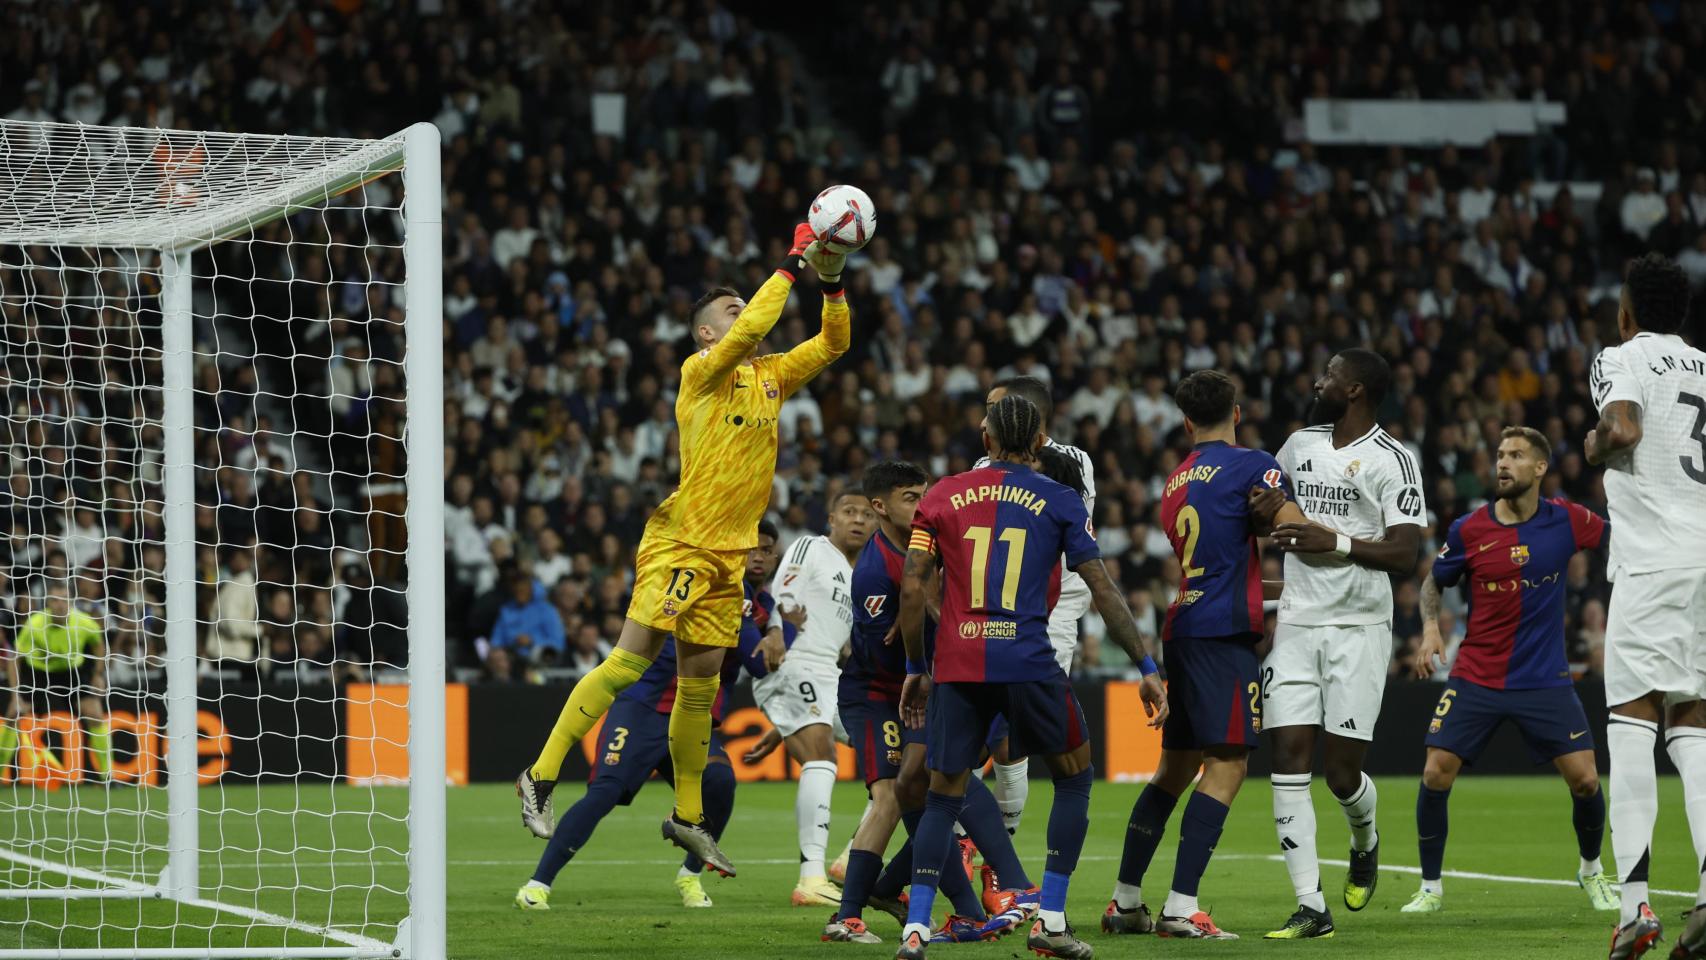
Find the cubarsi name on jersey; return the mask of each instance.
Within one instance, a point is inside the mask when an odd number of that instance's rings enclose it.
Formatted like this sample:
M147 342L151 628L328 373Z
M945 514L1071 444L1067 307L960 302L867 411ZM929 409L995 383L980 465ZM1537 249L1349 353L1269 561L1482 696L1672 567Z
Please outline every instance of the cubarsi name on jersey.
M1195 465L1173 477L1166 486L1164 494L1170 496L1178 487L1193 481L1211 482L1222 466Z
M990 484L969 488L962 493L952 494L950 498L950 505L956 510L964 508L965 506L991 500L1014 503L1040 516L1046 507L1046 499L1038 496L1034 491L1006 484Z

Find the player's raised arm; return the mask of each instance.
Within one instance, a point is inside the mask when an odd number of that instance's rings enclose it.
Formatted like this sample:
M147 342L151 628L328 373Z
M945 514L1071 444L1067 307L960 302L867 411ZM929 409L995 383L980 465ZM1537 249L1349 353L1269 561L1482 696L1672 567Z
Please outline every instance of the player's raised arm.
M903 721L912 729L923 729L925 721L925 709L931 685L925 662L924 635L924 617L929 571L934 565L933 539L927 532L915 529L904 563L897 619L906 653L906 677L903 683L900 707Z
M1627 368L1626 360L1618 349L1605 349L1595 358L1590 375L1590 386L1595 403L1600 411L1600 419L1585 439L1584 454L1590 464L1601 465L1616 454L1634 448L1643 437L1641 398L1638 381Z
M790 294L805 246L811 240L809 226L801 224L796 230L793 246L772 275L743 307L725 335L712 346L697 353L684 364L682 370L682 390L697 395L708 395L719 389L742 363L747 361L778 321Z
M817 335L793 348L779 358L777 369L784 397L791 396L831 363L846 352L850 344L850 309L847 304L842 279L845 255L826 252L814 239L803 251L804 260L818 273L823 297L821 329ZM807 224L800 227L809 230Z

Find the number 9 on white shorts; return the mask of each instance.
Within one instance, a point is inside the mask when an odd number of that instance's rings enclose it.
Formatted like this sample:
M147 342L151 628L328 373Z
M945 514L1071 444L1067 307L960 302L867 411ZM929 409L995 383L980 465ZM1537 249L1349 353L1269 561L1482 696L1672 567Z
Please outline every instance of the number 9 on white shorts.
M754 690L757 703L768 719L785 738L802 729L815 724L835 725L839 680L839 671L832 667L822 667L802 661L786 660L777 670L755 683Z

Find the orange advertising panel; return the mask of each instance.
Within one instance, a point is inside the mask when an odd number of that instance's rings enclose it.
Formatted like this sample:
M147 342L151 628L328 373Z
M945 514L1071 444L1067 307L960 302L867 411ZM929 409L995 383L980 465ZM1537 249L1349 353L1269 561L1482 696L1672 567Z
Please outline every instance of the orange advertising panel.
M1105 685L1104 733L1105 745L1104 777L1114 781L1149 780L1157 770L1161 751L1161 732L1150 727L1139 692L1139 684L1134 682L1110 682Z
M402 685L352 684L346 688L345 717L347 779L353 784L406 783L409 775L408 748L409 739L408 686ZM447 777L452 784L465 785L468 781L468 701L466 685L448 683L445 688L446 732L445 744Z

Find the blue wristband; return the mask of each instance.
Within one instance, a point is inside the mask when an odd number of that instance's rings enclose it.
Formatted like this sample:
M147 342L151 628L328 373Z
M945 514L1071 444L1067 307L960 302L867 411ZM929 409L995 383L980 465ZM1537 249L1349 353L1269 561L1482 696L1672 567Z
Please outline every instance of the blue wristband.
M1158 668L1151 656L1145 655L1139 665L1140 670L1144 678L1157 674Z
M906 660L905 670L908 675L920 675L928 673L928 668L926 664L912 660L909 656Z

